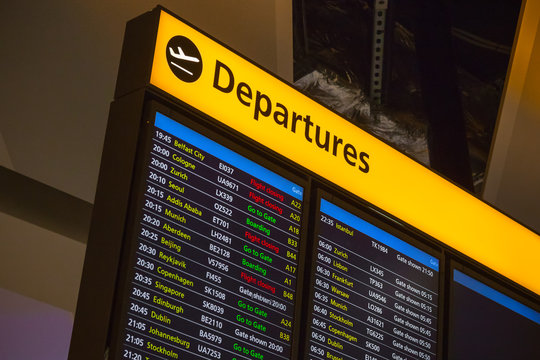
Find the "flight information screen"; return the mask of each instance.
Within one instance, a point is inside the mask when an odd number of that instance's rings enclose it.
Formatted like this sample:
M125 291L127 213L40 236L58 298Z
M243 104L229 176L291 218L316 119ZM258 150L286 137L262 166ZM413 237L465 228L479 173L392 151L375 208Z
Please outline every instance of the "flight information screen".
M309 359L402 359L436 359L437 348L439 269L438 259L326 200L321 198L319 218L320 222L313 268L313 296L309 336L308 351Z
M453 275L450 308L449 359L463 360L472 359L540 359L540 313L518 301L490 287L484 283L454 268Z
M143 199L139 206L140 216L130 260L129 284L122 310L121 324L123 335L117 357L127 359L290 359L297 277L298 251L302 213L303 188L272 171L161 114L156 113L147 166L144 170L145 182L140 192Z

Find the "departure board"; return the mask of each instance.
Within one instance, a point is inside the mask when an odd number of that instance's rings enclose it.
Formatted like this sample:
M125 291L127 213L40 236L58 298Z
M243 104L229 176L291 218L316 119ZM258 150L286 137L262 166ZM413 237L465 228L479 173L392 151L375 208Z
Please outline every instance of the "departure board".
M489 286L484 282L457 269L453 269L452 274L450 309L449 316L448 359L453 360L486 359L494 360L513 359L540 359L540 312Z
M439 260L434 257L372 224L324 199L321 199L319 225L313 270L313 295L308 348L309 359L364 359L368 360L387 359L420 359L431 360L437 357L437 327L439 275Z
M160 113L156 113L147 166L143 172L145 180L140 192L143 199L138 207L140 214L134 248L131 253L128 286L122 310L121 328L123 333L117 355L118 359L290 359L297 277L298 253L304 188Z

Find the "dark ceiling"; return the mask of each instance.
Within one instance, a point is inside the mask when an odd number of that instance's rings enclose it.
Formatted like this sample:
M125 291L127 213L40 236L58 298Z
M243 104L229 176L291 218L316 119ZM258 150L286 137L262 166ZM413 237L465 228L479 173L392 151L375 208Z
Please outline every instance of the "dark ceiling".
M379 105L368 98L370 85L373 24L375 13L373 0L296 0L294 10L294 40L295 79L299 88L339 111L356 107L357 111L347 112L345 116L419 161L428 164L430 155L432 165L435 158L429 136L433 137L433 122L434 112L428 109L449 107L456 114L445 122L464 122L466 131L456 135L446 130L452 145L464 137L471 176L477 191L481 188L521 6L521 0L410 0L388 1L385 32L382 104ZM439 70L446 72L446 79L440 80L440 86L457 87L455 102L448 100L448 106L440 96L452 97L452 91L441 91L439 98L424 95L440 90L426 87L426 72ZM342 97L342 101L334 96L336 88L350 92L359 91L357 98ZM461 161L452 150L446 149L442 161ZM380 121L381 113L392 125ZM452 173L445 176L453 178Z

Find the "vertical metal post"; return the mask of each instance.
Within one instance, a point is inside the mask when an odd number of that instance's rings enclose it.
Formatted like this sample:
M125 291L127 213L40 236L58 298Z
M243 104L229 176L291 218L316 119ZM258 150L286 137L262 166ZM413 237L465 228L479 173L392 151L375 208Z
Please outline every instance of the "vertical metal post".
M388 4L388 0L374 0L373 34L371 68L370 95L371 100L375 103L380 104L382 97L382 81L384 46L386 19Z

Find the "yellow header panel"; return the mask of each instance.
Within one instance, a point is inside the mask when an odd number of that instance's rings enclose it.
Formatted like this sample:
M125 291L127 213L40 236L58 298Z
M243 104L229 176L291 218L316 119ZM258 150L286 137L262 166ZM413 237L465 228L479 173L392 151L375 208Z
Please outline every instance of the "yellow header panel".
M193 107L351 192L540 295L540 269L537 258L540 253L540 237L494 209L307 97L273 76L162 10L160 18L151 77L152 84Z

